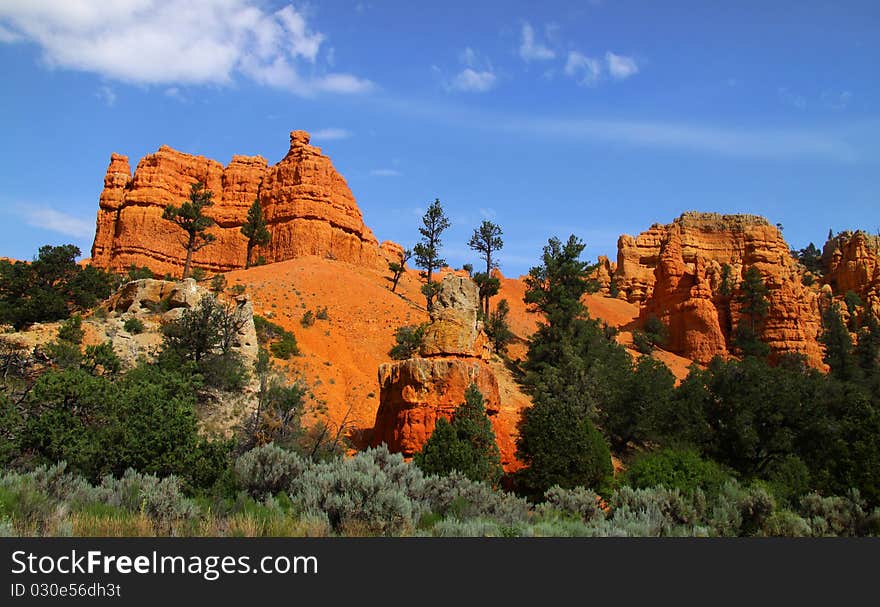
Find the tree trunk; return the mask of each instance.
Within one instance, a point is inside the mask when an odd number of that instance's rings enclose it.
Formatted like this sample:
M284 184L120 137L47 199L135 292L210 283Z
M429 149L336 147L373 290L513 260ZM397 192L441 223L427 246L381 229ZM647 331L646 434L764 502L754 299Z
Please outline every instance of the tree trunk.
M182 277L184 281L189 275L190 268L191 264L191 260L193 252L193 247L191 243L187 248L187 253L184 267Z
M249 240L247 247L246 260L245 270L249 268L251 264L252 253L254 246Z

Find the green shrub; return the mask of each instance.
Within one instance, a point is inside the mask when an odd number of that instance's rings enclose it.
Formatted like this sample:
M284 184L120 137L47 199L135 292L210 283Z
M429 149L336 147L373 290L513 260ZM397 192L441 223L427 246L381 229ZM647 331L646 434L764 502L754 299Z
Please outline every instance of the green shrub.
M294 452L278 447L273 444L268 444L246 452L235 461L234 470L237 481L251 495L255 497L263 497L289 491L293 480L298 477L306 470L309 463Z
M403 326L398 328L395 332L395 344L389 352L390 357L395 360L405 360L411 358L416 355L419 351L423 342L427 323L421 325Z
M578 519L587 523L598 521L604 518L604 512L600 507L600 499L597 493L583 487L576 487L572 489L564 489L558 486L553 486L545 492L543 505L545 514L549 511L555 511Z
M286 360L294 356L298 356L300 352L294 335L290 332L286 332L279 341L272 343L269 347L274 357L281 359Z
M81 344L85 334L82 328L82 317L78 314L72 316L61 324L58 331L58 339L73 344Z
M141 334L145 329L144 323L140 319L135 317L130 318L126 319L123 325L124 330L129 333L134 335Z
M633 347L640 353L648 355L652 353L654 349L654 343L644 330L637 329L632 332Z
M645 489L657 486L662 486L668 489L676 489L687 495L691 495L698 489L710 497L718 495L723 485L731 480L731 476L721 466L709 460L702 459L696 451L688 449L665 448L658 451L649 452L639 456L630 464L623 477L622 482L636 489Z
M300 320L301 327L308 328L315 324L315 315L311 310L307 310L302 316Z
M329 320L329 315L327 307L323 306L316 309L315 318L319 320L323 320L325 321Z

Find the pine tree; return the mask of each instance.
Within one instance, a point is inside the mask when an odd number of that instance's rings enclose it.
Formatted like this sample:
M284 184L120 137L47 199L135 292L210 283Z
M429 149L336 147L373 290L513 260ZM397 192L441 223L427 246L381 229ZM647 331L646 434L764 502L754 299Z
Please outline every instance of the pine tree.
M769 291L764 282L759 270L752 265L745 271L736 300L741 306L742 317L734 333L734 343L742 354L746 356L766 356L769 352L769 348L761 339L761 332L764 319L769 312Z
M490 221L484 220L474 231L468 243L471 249L478 252L487 265L483 282L486 288L481 288L480 298L484 316L489 317L489 298L498 292L498 288L493 289L492 280L498 281L491 276L492 270L498 267L496 256L497 252L503 247L502 232L501 227ZM497 286L500 288L500 281Z
M191 187L189 199L180 206L167 205L163 213L163 219L171 221L178 225L186 234L186 239L181 242L186 251L186 258L182 278L186 279L189 275L193 253L215 241L215 236L207 232L208 228L215 224L213 219L204 214L202 210L213 205L213 196L212 191L205 189L203 182L196 182Z
M396 292L397 287L400 279L406 270L406 262L411 258L413 253L411 249L407 249L402 251L398 262L388 262L388 268L392 273L392 292Z
M439 419L431 436L420 451L413 456L416 464L424 473L441 475L456 471L475 481L482 481L494 485L498 483L503 472L500 462L500 455L490 421L486 413L482 395L475 384L471 384L465 394L465 401L456 409L450 423L444 418Z
M259 199L255 199L248 211L245 223L241 226L240 230L243 235L248 238L245 268L250 268L252 261L252 253L255 246L265 246L271 241L271 235L267 228L267 225L263 215Z
M839 306L835 302L823 315L823 332L819 340L825 347L824 362L829 365L832 376L844 381L850 381L858 378L859 370L856 358L854 354L852 341L850 333L843 320Z
M439 255L441 244L441 234L451 225L443 210L439 199L435 199L422 218L423 226L418 229L423 239L412 248L417 266L424 269L423 275L426 279L426 283L421 289L426 298L427 308L429 312L433 309L433 300L439 290L439 283L433 281L433 273L446 265L446 261Z

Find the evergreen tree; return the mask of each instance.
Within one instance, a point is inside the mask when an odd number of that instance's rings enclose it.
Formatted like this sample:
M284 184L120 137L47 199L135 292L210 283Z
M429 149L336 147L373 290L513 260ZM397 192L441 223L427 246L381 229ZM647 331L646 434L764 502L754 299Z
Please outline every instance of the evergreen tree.
M204 214L204 209L213 205L213 195L211 191L206 189L202 182L195 182L191 187L189 199L180 206L167 205L163 213L163 218L176 224L186 233L186 238L181 243L187 252L182 276L185 280L189 275L193 253L215 241L215 236L207 232L208 228L215 224L212 218Z
M245 268L251 267L253 249L257 246L265 246L270 242L271 236L266 223L259 200L255 199L248 211L245 223L240 228L241 233L248 239Z
M823 332L819 340L825 347L824 362L830 366L832 376L844 381L850 381L857 378L859 368L853 352L853 345L849 330L843 321L839 307L835 302L823 315Z
M467 245L479 254L486 264L485 281L492 280L492 270L498 267L496 256L497 252L503 247L502 232L501 227L490 221L484 220L474 231ZM481 303L484 315L488 318L489 310L489 300L491 296L497 293L497 288L493 294L490 289L481 289Z
M498 302L495 310L490 313L485 323L485 330L496 352L503 355L506 354L507 347L511 340L515 337L509 326L507 319L510 309L507 299L503 299Z
M769 347L761 340L761 333L764 319L769 311L769 292L758 269L754 266L750 266L744 273L736 300L740 305L742 317L734 333L734 342L739 351L745 356L766 356L769 352Z
M542 313L550 327L561 330L571 327L575 320L586 315L586 309L581 301L582 295L598 290L598 284L588 276L597 267L579 259L586 245L572 234L564 245L558 238L551 238L543 249L542 264L531 269L525 280L526 291L524 301L534 310Z
M581 415L566 403L549 398L541 398L531 407L524 410L518 428L517 457L527 466L517 473L518 490L534 499L540 498L546 490L555 485L565 488L583 486L597 489L602 487L613 472L609 448L604 438L589 420Z
M419 229L422 239L413 249L416 265L424 270L424 275L426 283L421 290L426 297L427 308L429 312L433 309L433 301L439 289L439 283L433 281L433 272L445 266L447 262L438 254L442 243L441 238L442 233L451 225L443 210L439 199L435 199L423 216L422 225Z
M858 342L856 348L856 354L858 359L858 363L862 370L868 375L876 373L880 362L880 322L875 314L870 311L866 311L864 315L863 325L858 335Z
M413 253L411 249L405 249L400 256L399 261L395 262L388 262L388 268L392 273L392 292L395 292L400 279L406 270L406 262L412 257Z
M451 423L442 418L438 420L434 431L419 453L414 456L415 463L424 473L442 475L457 471L472 480L486 482L492 485L497 484L503 473L500 462L500 455L491 424L484 407L482 395L475 384L471 384L465 394L465 402L458 407L453 415Z

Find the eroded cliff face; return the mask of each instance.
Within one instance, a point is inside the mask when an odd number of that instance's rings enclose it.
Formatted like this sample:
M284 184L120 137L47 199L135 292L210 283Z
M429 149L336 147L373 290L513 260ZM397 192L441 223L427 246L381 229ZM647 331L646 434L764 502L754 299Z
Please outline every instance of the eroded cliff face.
M834 294L843 296L849 291L855 292L874 314L880 315L880 236L874 236L861 231L852 232L846 231L827 241L823 249L822 260L825 272L823 282L831 287Z
M219 272L245 267L247 240L239 231L254 200L259 200L272 237L270 245L255 248L254 259L263 256L269 263L308 255L316 255L373 267L383 264L378 242L363 222L362 215L346 182L319 148L310 145L308 132L294 130L290 135L290 148L284 159L271 167L261 156L234 156L226 167L211 159L182 153L165 146L141 160L132 177L127 157L112 154L100 200L92 259L94 266L122 271L131 265L148 267L156 273L179 275L185 258L181 229L161 217L167 204L179 205L188 198L191 184L201 180L213 194L214 204L205 211L217 224L209 230L217 240L193 254L193 266Z
M732 332L743 316L736 298L744 272L752 266L759 271L768 290L769 311L763 323L761 336L775 355L790 352L803 353L814 366L822 367L822 355L817 339L820 329L820 312L817 292L802 285L800 273L779 230L760 217L748 215L723 215L704 213L686 213L667 226L656 224L636 238L624 235L620 238L617 269L614 277L622 298L642 305L640 317L643 321L654 314L669 327L669 340L666 347L673 352L700 362L707 362L716 355L727 356L731 350Z
M420 450L432 433L439 417L451 418L456 408L464 402L465 391L474 382L481 392L502 452L502 464L508 467L514 464L512 442L507 435L508 429L499 424L496 416L502 408L498 381L488 362L489 355L488 342L476 315L479 303L477 285L468 278L448 273L443 279L419 357L397 362L380 364L378 373L380 400L373 431L373 444L386 443L391 450L409 456Z

